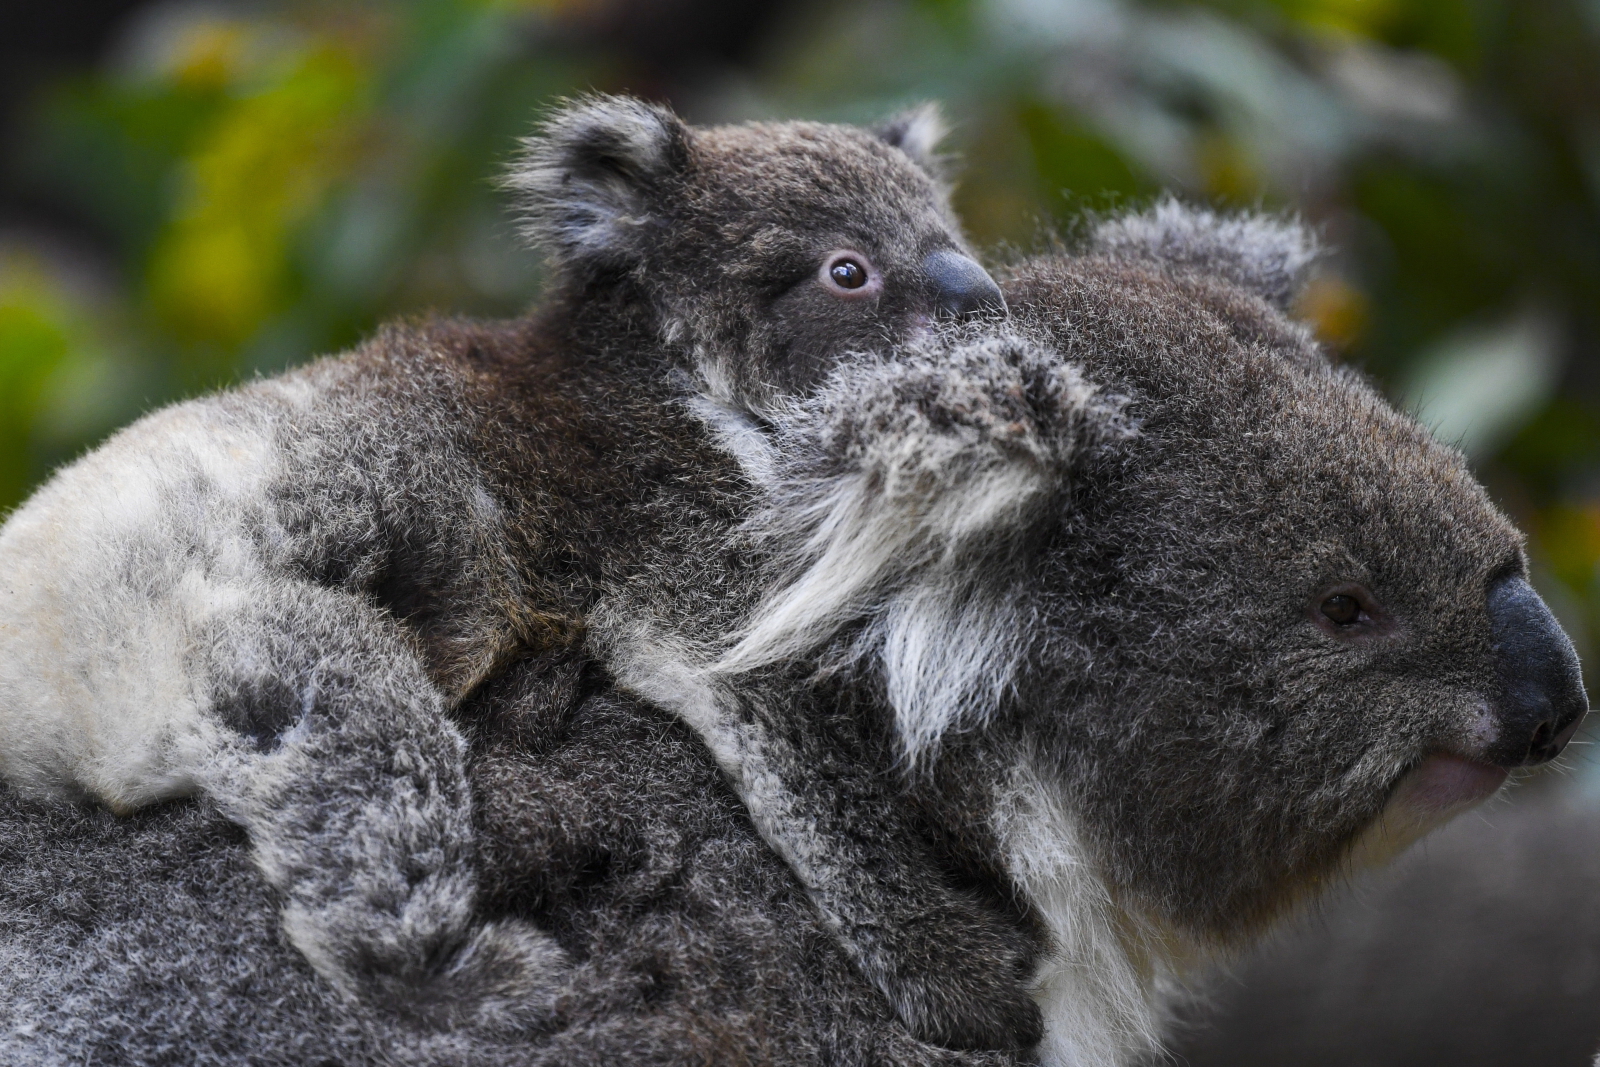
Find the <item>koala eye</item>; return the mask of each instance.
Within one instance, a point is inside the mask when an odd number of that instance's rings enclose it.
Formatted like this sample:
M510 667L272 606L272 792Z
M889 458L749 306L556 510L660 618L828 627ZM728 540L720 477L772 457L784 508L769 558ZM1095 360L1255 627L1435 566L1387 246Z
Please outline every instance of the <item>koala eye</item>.
M836 262L830 269L829 274L834 283L844 289L858 289L867 282L867 274L866 269L854 260L846 259Z
M882 287L881 277L873 268L867 257L851 250L840 250L828 256L824 261L820 275L822 283L833 295L848 298L865 297L879 292Z
M1320 606L1320 611L1326 618L1339 625L1348 625L1358 620L1360 613L1360 603L1352 596L1345 594L1336 594L1325 599Z
M1396 622L1377 602L1365 587L1357 583L1343 583L1332 587L1325 588L1312 599L1308 609L1312 621L1327 634L1346 640L1363 640L1399 633Z

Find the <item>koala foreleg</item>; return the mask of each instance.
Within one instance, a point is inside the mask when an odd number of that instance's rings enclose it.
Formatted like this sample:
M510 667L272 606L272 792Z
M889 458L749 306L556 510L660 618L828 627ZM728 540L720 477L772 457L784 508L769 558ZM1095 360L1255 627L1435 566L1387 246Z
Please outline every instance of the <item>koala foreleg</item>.
M952 888L930 849L921 844L889 782L859 753L815 730L817 709L789 710L788 729L752 709L749 700L708 679L688 652L652 635L647 626L623 624L601 615L598 628L620 685L676 713L700 734L741 796L759 833L785 860L864 975L882 991L911 1031L926 1040L958 1048L1027 1048L1042 1039L1042 1015L1027 989L1039 949L1025 933L977 900Z
M284 900L285 934L327 980L353 996L376 998L418 1022L420 1044L462 1019L493 1029L542 1010L565 957L544 933L518 924L473 924L475 881L470 797L464 775L461 738L444 714L445 701L401 623L360 593L297 578L289 532L272 508L269 486L282 475L282 457L257 408L231 410L203 401L171 408L137 425L51 482L0 529L0 774L11 788L38 795L88 796L123 812L178 795L207 794L249 831L257 864Z
M463 1026L501 1031L525 1024L549 1009L551 993L565 970L565 954L547 934L520 922L480 924L473 917L477 889L471 801L464 765L465 742L445 715L444 700L395 619L355 594L305 583L285 582L218 619L211 633L212 711L226 731L212 763L196 772L201 788L249 832L257 864L283 899L285 935L322 976L351 996L369 999L416 1021L422 1034Z
M789 863L864 974L886 995L903 1021L922 1038L959 1048L1027 1048L1042 1037L1041 1015L1026 987L1038 955L1028 935L977 899L954 889L903 811L904 799L875 770L832 739L795 734L772 727L746 724L741 784L758 827Z

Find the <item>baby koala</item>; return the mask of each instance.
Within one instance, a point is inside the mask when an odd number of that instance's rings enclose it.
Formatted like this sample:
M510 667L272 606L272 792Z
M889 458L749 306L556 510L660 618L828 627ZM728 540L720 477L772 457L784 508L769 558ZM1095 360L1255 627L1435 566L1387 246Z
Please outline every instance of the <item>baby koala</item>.
M688 400L753 421L817 384L846 353L887 348L927 334L938 320L1005 313L998 286L968 254L933 155L940 122L927 108L870 129L799 122L693 129L659 106L600 96L561 107L532 139L508 183L522 195L528 231L550 254L557 278L547 298L522 321L388 329L351 354L151 414L57 475L0 528L0 777L24 794L92 799L123 812L203 788L253 831L268 878L283 886L316 874L267 841L317 820L332 798L287 793L247 767L311 758L389 759L392 794L353 810L347 835L434 843L443 858L471 845L454 803L466 796L456 731L443 716L509 663L580 632L600 603L692 554L697 566L669 594L705 607L707 627L734 610L721 538L739 523L752 488L690 408ZM961 930L930 931L933 978L885 959L876 978L922 1034L962 1044L1028 1045L1038 1034L1038 1012L1025 991L1026 939L934 876L900 875L920 903ZM293 906L285 927L306 956L332 975L330 928L310 902Z
M267 646L314 614L374 655L395 652L448 706L529 641L583 618L606 586L638 568L632 510L672 507L654 480L667 471L629 441L632 422L689 390L731 410L752 412L817 380L841 354L897 344L943 316L1004 307L996 283L967 255L930 154L939 129L930 111L873 130L797 123L692 130L666 111L629 99L593 98L555 113L510 179L524 195L529 229L552 254L559 282L527 320L484 329L486 337L515 336L515 351L472 343L470 325L450 331L462 344L414 354L407 331L390 331L351 355L152 414L56 476L4 524L0 557L0 774L25 791L89 796L123 811L195 788L189 772L217 726L247 722L257 732L299 715L321 691L258 691L281 649ZM627 487L590 487L586 469L614 459L639 462ZM585 383L553 411L538 375L554 366ZM561 468L524 469L542 439L571 437ZM569 496L577 515L551 510ZM684 517L660 513L656 527Z

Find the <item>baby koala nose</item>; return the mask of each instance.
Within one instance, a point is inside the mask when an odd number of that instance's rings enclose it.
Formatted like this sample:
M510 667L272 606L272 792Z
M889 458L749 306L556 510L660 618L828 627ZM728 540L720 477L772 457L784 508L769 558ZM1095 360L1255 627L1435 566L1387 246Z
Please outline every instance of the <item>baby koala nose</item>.
M1574 646L1541 598L1524 578L1514 577L1499 582L1489 593L1487 604L1500 691L1499 712L1500 738L1493 748L1494 762L1503 766L1535 765L1554 758L1572 737L1589 707Z
M941 316L959 318L985 313L1007 314L1004 298L997 284L979 264L970 258L952 250L942 249L929 254L923 261L923 267L938 312Z

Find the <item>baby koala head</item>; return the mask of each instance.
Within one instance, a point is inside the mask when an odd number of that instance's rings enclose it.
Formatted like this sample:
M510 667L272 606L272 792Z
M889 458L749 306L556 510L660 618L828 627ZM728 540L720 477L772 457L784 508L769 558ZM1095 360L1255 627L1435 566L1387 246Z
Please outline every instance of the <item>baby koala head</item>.
M528 233L548 252L566 284L587 297L607 288L640 305L664 343L697 373L702 389L719 402L752 411L815 385L844 353L886 349L924 332L938 318L1004 313L1000 288L972 257L950 208L934 148L944 129L931 106L909 112L873 128L794 122L691 128L665 108L622 97L590 97L555 112L532 139L508 183L523 195Z

